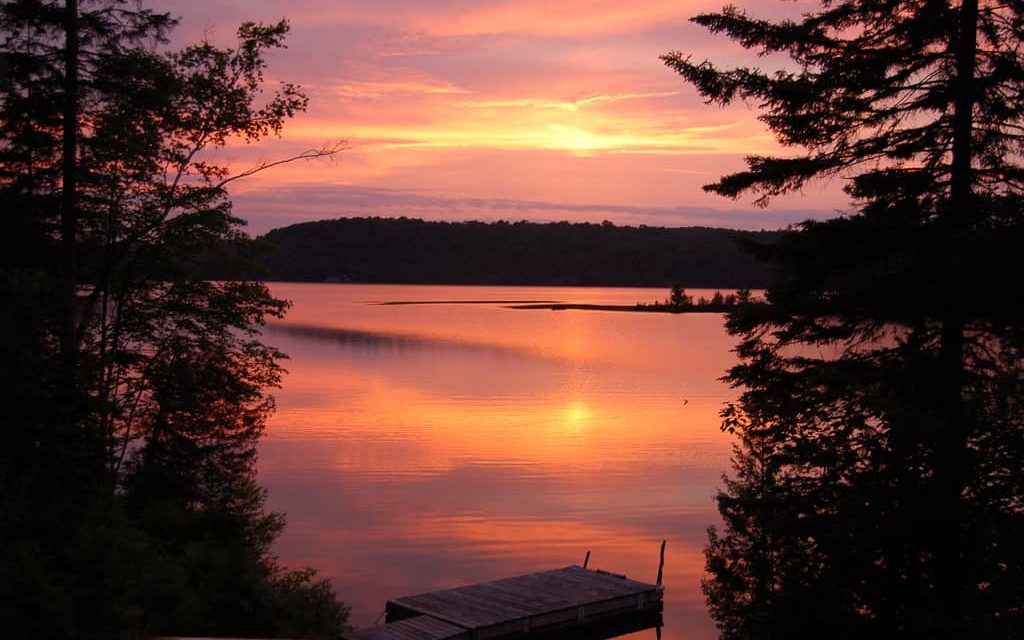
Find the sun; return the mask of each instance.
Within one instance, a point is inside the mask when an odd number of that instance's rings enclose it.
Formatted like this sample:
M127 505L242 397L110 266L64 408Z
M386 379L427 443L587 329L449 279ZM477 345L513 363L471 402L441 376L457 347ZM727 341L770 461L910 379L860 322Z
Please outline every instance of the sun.
M560 422L566 430L571 433L581 433L588 430L592 424L593 410L584 402L579 400L575 400L561 408L561 418Z

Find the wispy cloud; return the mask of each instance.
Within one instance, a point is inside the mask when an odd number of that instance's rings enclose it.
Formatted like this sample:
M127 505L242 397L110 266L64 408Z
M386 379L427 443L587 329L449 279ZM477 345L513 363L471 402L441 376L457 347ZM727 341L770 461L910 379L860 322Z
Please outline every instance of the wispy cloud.
M455 106L466 108L489 109L532 107L546 109L555 109L573 112L592 105L607 104L628 100L632 100L669 97L678 95L679 91L663 91L659 92L617 94L607 95L595 95L571 101L536 98L524 98L500 100L468 100L451 103Z
M354 81L340 83L333 88L334 95L343 100L373 100L387 98L391 99L405 96L446 95L455 95L472 93L470 91L450 84L438 83L432 83L425 81L408 80L404 81L379 82L369 81Z

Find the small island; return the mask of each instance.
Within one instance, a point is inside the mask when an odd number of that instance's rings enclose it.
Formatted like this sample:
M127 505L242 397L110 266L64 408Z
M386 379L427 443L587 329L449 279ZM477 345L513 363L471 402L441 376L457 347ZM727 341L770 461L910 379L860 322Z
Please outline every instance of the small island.
M740 305L763 304L763 300L754 297L749 289L741 289L734 294L724 294L720 291L716 290L710 299L701 296L695 300L692 296L687 294L685 289L680 283L672 287L669 297L664 300L650 303L638 303L634 305L592 304L582 303L556 303L550 302L507 305L507 308L518 309L577 310L617 311L671 313L726 313Z
M534 310L538 309L555 310L584 310L670 313L725 313L741 305L766 304L764 300L754 296L750 289L741 289L734 293L724 294L717 289L710 299L702 296L696 299L689 295L680 283L672 287L669 297L661 301L629 305L589 303L568 303L552 300L473 299L445 300L397 300L371 303L384 306L429 305L471 305L494 304L510 309Z

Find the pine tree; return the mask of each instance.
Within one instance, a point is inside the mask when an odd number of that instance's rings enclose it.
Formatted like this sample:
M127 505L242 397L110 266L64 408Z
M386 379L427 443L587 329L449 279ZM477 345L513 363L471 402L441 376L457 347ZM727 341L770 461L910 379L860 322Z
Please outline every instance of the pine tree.
M732 7L693 20L761 54L784 54L791 62L775 73L752 68L721 69L676 52L662 58L712 103L754 100L763 111L761 119L794 154L783 157L749 156L746 169L705 188L731 198L752 192L760 205L826 176L843 180L855 211L828 222L811 222L761 255L781 268L765 307L740 307L730 316L729 330L740 337L739 360L727 379L743 391L726 424L742 436L736 459L739 475L718 498L727 529L709 545L709 602L728 638L771 632L796 638L809 603L834 624L804 631L857 638L874 632L903 637L1012 636L1024 625L1024 598L1011 579L1022 568L1024 417L1022 410L1024 322L1012 303L1022 296L1018 252L1023 243L1024 84L1024 2L869 1L828 2L797 20L776 22L755 19ZM748 472L752 460L766 460L767 485L755 492ZM741 548L759 548L771 571L744 559ZM787 518L771 517L764 507L782 501Z
M280 354L258 341L261 323L287 308L261 284L244 281L204 281L197 266L227 245L246 243L241 220L233 216L226 188L235 177L207 155L235 138L253 142L278 133L286 120L306 107L306 97L290 83L267 92L264 81L265 51L282 46L288 23L241 25L236 48L222 49L203 42L172 53L165 50L174 19L125 0L14 0L0 7L0 197L4 251L0 289L8 309L0 326L0 355L5 361L0 394L0 538L6 551L0 564L0 622L8 637L136 637L153 634L234 635L331 635L345 618L327 583L314 581L312 571L287 572L275 562L269 548L284 524L280 516L264 511L264 492L254 482L256 444L273 403L265 391L281 379ZM315 157L333 152L324 148L300 156ZM289 613L284 602L303 606Z

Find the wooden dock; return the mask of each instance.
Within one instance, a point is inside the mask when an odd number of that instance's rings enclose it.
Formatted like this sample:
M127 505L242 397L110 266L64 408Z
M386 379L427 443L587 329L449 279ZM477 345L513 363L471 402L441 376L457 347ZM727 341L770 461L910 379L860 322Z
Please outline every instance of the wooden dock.
M539 635L606 626L620 633L660 625L663 590L662 586L633 581L624 576L577 566L570 567L390 600L386 606L386 624L358 631L351 635L352 640L487 640Z

